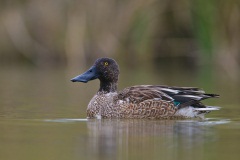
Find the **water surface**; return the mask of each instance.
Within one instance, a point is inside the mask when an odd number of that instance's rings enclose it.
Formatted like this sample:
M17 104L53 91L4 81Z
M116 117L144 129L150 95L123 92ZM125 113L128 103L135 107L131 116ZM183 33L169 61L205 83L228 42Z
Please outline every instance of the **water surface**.
M189 79L187 75L179 75L177 80L172 80L171 76L159 76L150 72L136 72L136 78L129 80L133 72L121 70L120 88L136 84L159 84L197 86L202 87L208 91L216 92L221 95L220 99L209 100L205 102L211 105L217 105L222 107L220 111L210 113L205 120L123 120L115 119L109 120L103 119L99 120L91 119L86 119L86 114L85 112L88 102L98 88L98 81L94 81L87 84L81 84L71 83L69 80L77 74L61 69L33 69L21 68L5 68L0 70L1 77L0 82L0 143L0 159L9 160L17 159L22 160L33 159L37 160L48 159L56 159L60 160L71 159L139 159L182 159L186 160L199 159L239 159L240 138L239 99L239 88L237 83L228 84L219 80L213 85L206 85L193 78Z

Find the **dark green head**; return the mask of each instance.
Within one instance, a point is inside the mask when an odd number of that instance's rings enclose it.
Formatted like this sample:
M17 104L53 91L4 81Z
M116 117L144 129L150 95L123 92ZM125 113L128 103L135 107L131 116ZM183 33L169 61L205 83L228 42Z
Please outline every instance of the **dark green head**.
M100 80L100 87L99 91L109 92L113 92L117 90L117 84L119 72L119 68L118 65L115 60L108 58L101 58L97 59L92 67L84 73L70 80L73 82L82 82L86 83L91 80L98 79Z

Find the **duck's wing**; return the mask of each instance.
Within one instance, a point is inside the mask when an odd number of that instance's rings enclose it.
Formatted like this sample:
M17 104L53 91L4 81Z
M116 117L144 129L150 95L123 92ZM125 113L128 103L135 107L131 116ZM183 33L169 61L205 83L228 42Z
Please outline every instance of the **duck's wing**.
M209 98L219 97L219 95L215 94L206 94L203 90L196 87L174 87L159 85L137 85L139 86L134 86L126 88L118 94L118 98L122 100L128 100L128 101L136 103L141 102L145 100L156 99L168 101L172 101L178 108L180 108L192 105L198 107L196 108L202 107L206 107L200 103L200 101Z
M210 98L217 98L220 96L216 94L208 94L203 91L203 90L196 87L177 87L163 86L159 85L155 86L154 85L152 86L147 86L150 88L156 88L161 91L168 95L174 99L174 104L179 106L178 107L180 108L192 105L192 106L197 108L206 107L199 101Z
M134 86L123 89L125 90L120 91L118 95L118 99L121 100L126 101L130 103L139 103L148 100L162 100L172 102L175 100L170 96L162 91L160 87L155 87L152 85L137 85L139 86Z

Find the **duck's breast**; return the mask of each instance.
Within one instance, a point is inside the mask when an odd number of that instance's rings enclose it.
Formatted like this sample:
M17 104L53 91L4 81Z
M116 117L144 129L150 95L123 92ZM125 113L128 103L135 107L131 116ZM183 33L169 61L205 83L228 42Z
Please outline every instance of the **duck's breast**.
M115 107L114 98L117 94L116 92L110 92L112 93L107 93L105 94L101 93L97 93L91 100L88 105L87 112L88 119L89 118L110 118L117 117L117 108Z

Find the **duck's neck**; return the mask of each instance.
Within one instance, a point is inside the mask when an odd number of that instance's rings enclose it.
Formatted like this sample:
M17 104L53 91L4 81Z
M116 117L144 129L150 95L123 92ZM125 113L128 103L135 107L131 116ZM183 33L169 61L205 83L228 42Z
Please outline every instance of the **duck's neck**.
M116 92L117 90L117 82L110 82L100 81L100 88L98 92L108 93L112 92Z

